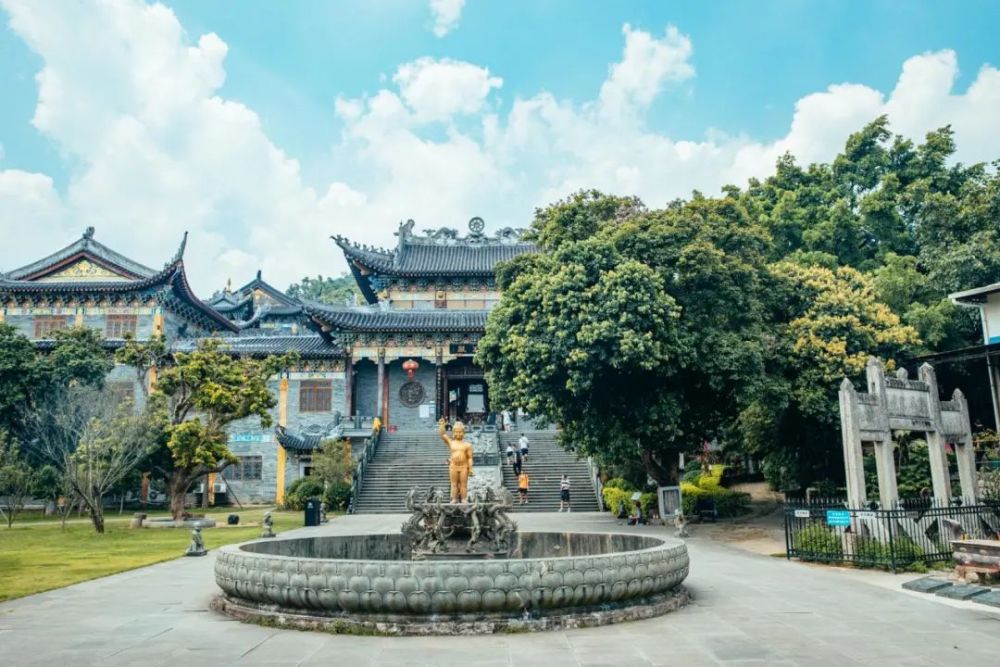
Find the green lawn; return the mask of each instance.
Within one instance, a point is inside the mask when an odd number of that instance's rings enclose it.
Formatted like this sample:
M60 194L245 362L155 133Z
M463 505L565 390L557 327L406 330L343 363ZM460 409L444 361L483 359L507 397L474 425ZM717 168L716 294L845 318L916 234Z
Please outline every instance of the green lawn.
M32 521L22 524L15 523L12 529L0 528L0 602L131 569L180 557L190 541L190 529L132 529L128 528L131 514L108 514L105 535L96 534L88 519L73 520L62 531L58 520ZM243 511L208 512L207 516L217 520L217 527L203 530L204 541L208 549L256 538L260 533L260 524L265 508ZM303 526L303 512L272 512L277 532ZM241 522L238 527L225 526L226 516L231 513L239 513Z

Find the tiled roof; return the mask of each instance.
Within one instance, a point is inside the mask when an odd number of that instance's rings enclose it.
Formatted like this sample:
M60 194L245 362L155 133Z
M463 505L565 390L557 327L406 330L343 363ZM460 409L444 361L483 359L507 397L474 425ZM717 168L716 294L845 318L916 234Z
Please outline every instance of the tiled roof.
M6 273L7 278L14 280L28 280L42 276L79 257L86 257L110 268L116 269L134 278L149 278L159 272L132 260L116 252L93 239L95 229L89 226L80 239L53 254Z
M487 310L385 310L376 307L368 308L336 308L308 302L304 307L305 312L317 323L336 329L352 332L412 333L439 332L445 333L482 332L485 328Z
M124 294L139 292L155 292L160 300L169 307L182 310L188 315L203 323L207 329L237 331L236 325L196 296L189 285L184 269L183 256L187 237L186 233L175 256L160 271L136 280L116 281L75 281L69 282L11 279L9 275L0 277L0 296L7 294L39 295Z
M303 335L269 335L239 336L211 339L220 341L226 351L238 356L265 356L275 354L281 354L292 351L296 352L304 359L343 358L344 352L339 345L315 334ZM200 339L186 339L177 341L171 347L173 352L192 352L197 346Z
M322 434L314 434L294 431L279 425L275 427L275 434L278 441L284 448L296 451L313 451L318 450L324 440L340 438L342 433L342 425L333 426L331 430Z
M302 313L301 303L285 294L262 279L261 271L258 271L255 278L235 291L223 290L216 293L205 303L234 320L240 329L250 328L269 316L293 316ZM254 290L260 290L269 296L274 302L255 303L253 298Z
M396 236L400 238L396 249L390 250L358 245L340 236L333 237L336 243L341 247L349 261L363 265L374 273L405 278L438 277L490 277L494 275L496 265L524 253L537 252L537 247L533 244L521 241L521 231L505 227L490 238L481 232L481 220L479 231L460 238L456 229L442 228L423 236L413 235L413 221L401 224Z

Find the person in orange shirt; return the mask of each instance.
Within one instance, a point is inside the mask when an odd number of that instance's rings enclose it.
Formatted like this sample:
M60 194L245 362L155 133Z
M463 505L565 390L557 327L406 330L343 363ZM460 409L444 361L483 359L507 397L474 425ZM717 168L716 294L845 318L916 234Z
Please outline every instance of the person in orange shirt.
M520 504L528 504L529 477L527 472L522 470L522 471L518 476L518 488L520 499Z

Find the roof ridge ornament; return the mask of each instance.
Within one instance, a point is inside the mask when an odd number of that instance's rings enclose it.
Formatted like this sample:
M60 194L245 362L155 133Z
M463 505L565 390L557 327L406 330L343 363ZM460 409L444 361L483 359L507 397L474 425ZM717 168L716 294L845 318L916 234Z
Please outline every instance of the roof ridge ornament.
M476 216L470 219L468 223L469 229L473 237L481 237L485 228L485 222L482 217Z
M93 239L95 232L95 228L92 226L88 226L83 233L82 238L89 241Z

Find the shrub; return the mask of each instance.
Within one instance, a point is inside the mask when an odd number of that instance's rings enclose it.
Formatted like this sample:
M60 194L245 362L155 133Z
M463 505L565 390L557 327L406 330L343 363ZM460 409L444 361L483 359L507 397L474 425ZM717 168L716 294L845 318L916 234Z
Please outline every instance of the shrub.
M923 549L909 538L904 536L894 538L891 552L889 544L874 538L864 538L857 540L855 547L857 558L860 564L890 566L894 555L897 566L907 566L918 561L922 563L925 553Z
M337 482L329 485L323 497L324 501L330 511L341 511L346 510L350 499L350 493L351 487L350 483L344 482Z
M795 535L793 542L793 548L796 552L796 556L804 560L818 559L823 560L840 560L843 554L841 538L839 533L820 524L814 524L804 528Z
M621 489L616 487L611 487L605 486L602 491L602 495L605 507L609 512L616 513L620 503L624 503L626 510L630 512L632 506L631 497L634 491Z
M310 498L321 498L324 494L324 489L322 483L308 477L304 477L295 480L287 492L285 498L284 509L293 510L303 510L306 502Z
M727 518L741 515L749 511L750 501L749 494L730 490L721 486L721 482L726 466L722 465L712 465L707 473L700 474L695 483L689 482L681 482L683 510L685 515L695 515L698 501L704 498L708 498L714 501L715 507L720 518Z
M628 481L620 477L616 477L607 480L604 484L604 488L611 488L629 491L633 491L636 489Z

